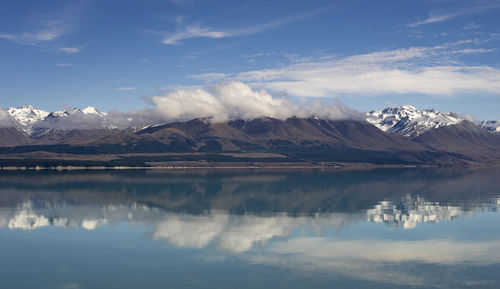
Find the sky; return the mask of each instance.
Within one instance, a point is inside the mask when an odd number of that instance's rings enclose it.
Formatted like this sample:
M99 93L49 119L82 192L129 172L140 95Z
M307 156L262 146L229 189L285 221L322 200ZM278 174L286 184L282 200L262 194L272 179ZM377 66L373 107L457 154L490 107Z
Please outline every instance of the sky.
M124 0L6 0L0 2L0 107L18 107L27 103L48 111L91 105L103 111L144 110L151 106L186 105L193 111L211 106L215 95L223 95L221 103L238 102L249 97L261 102L271 103L273 107L310 105L319 99L325 104L340 102L356 111L367 111L398 105L409 104L421 109L429 108L473 115L478 119L500 119L500 0L413 0L291 1L145 0L140 1Z

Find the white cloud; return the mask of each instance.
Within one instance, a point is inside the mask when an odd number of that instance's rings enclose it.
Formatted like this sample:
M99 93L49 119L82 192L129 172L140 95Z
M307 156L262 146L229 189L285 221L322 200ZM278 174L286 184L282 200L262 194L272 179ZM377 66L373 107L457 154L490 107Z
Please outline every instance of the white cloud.
M472 67L462 66L448 66L424 67L412 70L407 70L398 68L334 66L329 68L315 67L296 67L275 76L284 79L279 81L257 82L259 86L274 90L286 91L293 95L307 97L329 97L353 94L371 96L385 94L407 94L411 93L420 94L448 96L466 92L476 92L500 94L500 70L485 66ZM261 75L254 71L253 75L255 80L264 79L268 71ZM242 75L240 78L252 82L252 75Z
M299 106L287 98L274 96L265 90L254 90L248 85L241 82L234 81L230 81L215 85L207 89L195 88L176 89L161 96L153 96L151 100L155 106L153 110L158 117L165 121L184 121L196 118L203 118L208 117L214 122L222 122L237 119L252 119L266 117L271 117L279 119L286 119L293 116L302 117L309 117L313 115L317 115L333 119L337 119L358 117L357 113L338 103L329 106L320 104L317 101L307 108Z
M59 50L65 53L71 54L75 54L81 52L81 48L73 47L59 47Z
M496 3L492 3L494 4L482 5L483 6L470 7L460 10L453 11L448 13L431 13L426 19L417 21L406 25L413 28L423 25L437 23L447 21L462 16L480 13L494 9L500 8L500 4Z
M63 36L67 32L70 25L70 17L64 16L65 17L55 18L51 17L44 19L39 20L37 24L37 28L32 31L15 34L4 33L0 32L0 38L2 38L19 44L28 45L40 46L44 43L50 42L58 39Z
M193 38L198 38L202 37L209 38L221 38L225 37L234 36L231 32L216 31L209 28L200 27L198 24L193 24L183 28L183 29L172 34L166 37L162 41L163 43L169 45L176 44L180 44L182 40Z
M120 91L131 91L136 89L136 87L118 87L116 88L115 89L115 90Z
M209 82L213 82L212 83L229 77L231 75L224 73L204 73L200 74L196 74L191 76L192 78Z
M472 54L489 53L493 52L496 50L490 49L485 49L481 48L475 49L467 48L465 49L461 49L450 51L450 53L455 54Z
M62 50L54 45L54 42L58 41L71 30L78 13L81 11L84 1L74 1L65 4L61 9L51 9L50 13L41 13L31 17L26 24L30 25L32 29L27 29L23 31L13 32L0 31L0 39L4 39L16 43L24 45L41 46L48 46L55 50L59 50L68 53L76 53L74 47L62 47Z
M255 91L246 84L239 82L228 82L211 87L209 91L200 88L188 89L177 89L171 92L167 92L162 96L153 96L152 100L155 105L156 112L166 120L188 120L201 117L210 117L217 122L238 118L251 119L267 116L283 119L291 116L295 114L303 114L302 109L287 99L283 98L275 98L265 90Z
M274 53L255 53L253 54L242 54L241 56L244 58L254 58L258 57L271 56L276 54Z
M469 45L480 44L479 40L464 40L432 47L414 47L355 55L342 58L334 57L325 57L315 60L306 59L283 67L242 72L227 76L227 78L249 83L253 86L260 87L276 91L284 91L294 96L303 97L336 97L350 95L371 96L385 94L424 94L436 96L452 96L462 93L484 93L500 95L500 70L487 66L476 66L456 65L458 56L465 54L490 53L492 49L470 48L463 45ZM215 74L201 74L196 76L198 79L207 76L211 77Z
M66 67L73 66L73 64L71 63L58 63L55 65L62 67Z
M238 29L215 29L201 26L200 24L191 24L183 27L172 33L168 33L167 36L163 38L162 43L169 45L176 45L181 44L183 40L194 38L219 38L234 37L255 34L281 26L307 18L314 16L326 10L324 8L303 13L280 19L257 25Z
M469 23L462 28L465 30L472 30L480 28L480 25L475 23L476 22L471 22Z
M0 128L5 127L13 127L14 125L14 123L10 115L7 111L2 108L0 108Z
M26 32L18 35L10 34L0 33L0 38L2 38L16 43L28 45L35 45L35 46L39 45L43 42L46 42L54 40L58 38L64 34L64 29L59 27L47 27L47 28L40 30L32 32Z
M433 15L432 13L429 17L424 20L418 21L408 24L406 26L414 28L422 25L440 22L446 21L448 20L464 14L463 12L458 14L456 13L437 15Z

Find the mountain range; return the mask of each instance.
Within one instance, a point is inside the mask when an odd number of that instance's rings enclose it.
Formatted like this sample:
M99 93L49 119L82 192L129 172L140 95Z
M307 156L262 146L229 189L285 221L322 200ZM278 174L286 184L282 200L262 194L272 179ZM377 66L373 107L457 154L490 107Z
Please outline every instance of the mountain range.
M82 110L78 108L53 112L48 112L29 106L6 109L11 120L0 129L0 162L3 166L14 164L20 160L43 158L58 159L74 159L77 154L87 160L101 160L100 164L105 164L105 158L95 157L105 155L123 165L132 163L140 165L163 164L182 161L246 163L266 162L323 164L332 162L341 163L358 163L402 165L461 166L500 165L500 121L475 121L454 113L443 113L433 109L420 110L408 105L366 112L360 119L332 120L314 116L305 118L294 117L283 120L270 117L246 120L240 119L214 123L209 117L168 123L139 123L127 118L118 121L109 119L108 114L90 106ZM143 154L161 154L147 157Z

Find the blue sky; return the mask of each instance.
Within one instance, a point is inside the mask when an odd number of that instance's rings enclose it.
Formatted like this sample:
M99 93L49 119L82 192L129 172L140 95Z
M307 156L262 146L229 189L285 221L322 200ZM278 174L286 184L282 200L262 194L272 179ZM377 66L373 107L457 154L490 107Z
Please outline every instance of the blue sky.
M478 119L500 119L500 1L407 0L387 1L360 0L346 1L289 1L146 0L142 1L120 0L44 1L0 1L0 48L1 52L0 108L30 104L46 110L92 105L104 111L142 109L152 105L151 99L170 91L202 87L209 90L213 84L239 80L257 90L264 89L277 97L288 97L298 104L320 97L327 103L339 100L354 109L363 111L408 103L417 107L474 114Z

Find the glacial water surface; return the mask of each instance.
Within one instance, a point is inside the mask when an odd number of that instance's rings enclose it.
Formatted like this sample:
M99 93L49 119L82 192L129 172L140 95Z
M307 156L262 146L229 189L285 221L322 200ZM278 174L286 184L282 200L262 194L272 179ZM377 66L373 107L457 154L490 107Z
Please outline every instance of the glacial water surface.
M407 169L382 169L365 171L284 170L86 171L55 172L51 171L0 172L0 288L54 288L69 289L104 288L500 288L500 170Z

